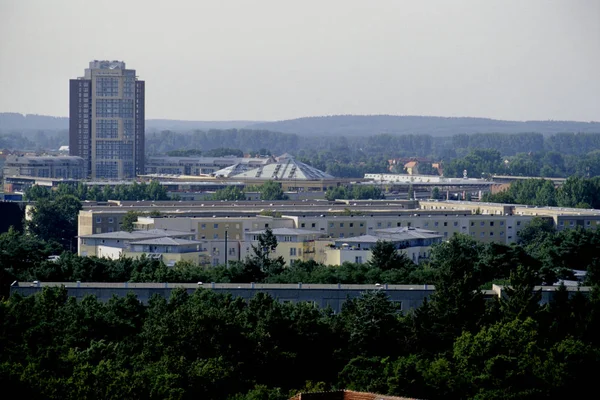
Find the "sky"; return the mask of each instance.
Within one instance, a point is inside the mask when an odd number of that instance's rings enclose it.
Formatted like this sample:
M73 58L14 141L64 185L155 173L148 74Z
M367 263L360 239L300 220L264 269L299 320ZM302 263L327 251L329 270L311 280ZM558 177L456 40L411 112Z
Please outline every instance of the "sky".
M353 114L377 114L484 117L514 120L563 120L600 121L600 0L294 0L101 0L0 0L0 111L59 116L68 116L68 80L82 75L91 59L124 60L146 83L146 117L191 120L280 120L307 116Z

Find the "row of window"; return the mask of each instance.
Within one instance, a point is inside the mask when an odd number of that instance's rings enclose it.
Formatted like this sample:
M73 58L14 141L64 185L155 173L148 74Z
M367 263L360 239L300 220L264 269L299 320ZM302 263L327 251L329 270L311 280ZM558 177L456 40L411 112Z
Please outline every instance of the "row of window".
M118 141L102 141L98 140L96 143L96 157L100 159L128 159L133 158L134 151L132 142L126 143Z
M563 220L559 222L559 226L564 226L566 221L567 223L568 221L568 225L572 227L576 225L574 224L577 223L573 220L565 221ZM590 220L586 220L585 223L586 226L591 226L591 222ZM600 221L596 221L597 225L598 223L599 225ZM583 221L582 220L581 225L583 225Z
M119 78L111 77L97 77L96 80L96 96L119 96Z
M132 100L122 99L98 99L96 102L96 117L113 118L134 118L134 105Z

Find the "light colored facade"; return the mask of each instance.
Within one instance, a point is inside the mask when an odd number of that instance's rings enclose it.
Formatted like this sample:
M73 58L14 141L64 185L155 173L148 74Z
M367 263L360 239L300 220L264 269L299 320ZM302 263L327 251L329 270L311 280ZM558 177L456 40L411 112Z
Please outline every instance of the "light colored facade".
M377 230L374 234L364 235L342 239L336 239L333 246L325 251L326 256L324 263L327 265L340 265L345 262L358 263L365 263L370 261L372 255L371 250L378 241L392 242L396 247L398 252L404 254L415 263L418 263L424 259L428 259L431 252L431 246L442 241L443 236L434 231L415 228L392 228L388 229Z
M302 229L284 228L276 228L271 230L276 239L278 244L276 250L272 256L276 258L281 256L285 261L286 265L290 265L297 261L302 261L315 260L316 254L316 247L315 242L324 236L321 232ZM264 234L267 230L263 230L253 231L245 233L245 240L242 249L242 258L251 255L253 251L251 246L257 246L259 235Z
M141 218L135 229L165 229L189 232L207 250L210 264L222 264L226 261L242 260L248 252L245 243L246 233L271 228L301 229L317 232L319 236L332 240L341 240L363 235L373 235L380 230L400 228L415 228L438 232L445 241L457 233L468 235L483 243L511 244L517 242L519 233L533 218L540 217L553 221L558 230L575 228L596 229L600 224L600 212L593 210L542 208L471 202L423 201L420 209L406 209L407 203L382 200L367 202L325 202L321 201L251 202L205 202L199 203L170 202L158 203L115 202L107 206L85 206L79 215L79 236L119 231L122 219L127 211L158 212L162 215L157 218ZM315 260L324 263L326 246L319 239L315 243ZM258 215L267 211L280 216ZM225 243L225 232L227 232L227 247Z
M485 243L491 242L509 244L517 241L519 231L535 216L525 215L475 215L468 211L422 210L402 211L353 215L312 214L297 212L293 214L288 210L280 218L249 214L244 216L236 215L233 211L239 211L241 205L232 208L232 217L211 215L212 209L206 211L203 217L186 216L183 206L179 212L157 218L140 218L136 229L146 229L153 228L186 231L193 233L198 241L223 241L227 230L229 242L243 241L246 232L268 228L289 228L304 229L318 232L325 237L335 239L353 237L368 234L374 234L377 230L393 228L414 228L438 231L446 240L456 233L469 235ZM84 210L79 215L79 235L118 231L123 217L128 210L124 208L118 208L113 211L91 212Z
M168 266L174 266L176 262L185 261L200 265L207 264L209 257L207 249L203 247L203 243L192 239L193 235L188 232L180 232L165 230L151 230L147 231L118 232L103 234L80 236L78 246L78 254L82 256L92 256L116 259L123 257L136 258L143 256L160 260Z
M131 246L132 243L139 242L146 240L164 238L184 239L190 241L194 239L194 235L188 232L152 229L154 230L128 232L122 231L118 231L110 233L83 235L78 235L78 254L81 256L93 256L115 258L125 251L132 251ZM121 249L122 251L118 251L112 249Z
M69 155L82 157L85 161L84 165L86 175L93 179L130 179L144 172L145 82L137 79L136 70L128 69L123 61L103 61L93 60L85 71L84 76L70 81Z

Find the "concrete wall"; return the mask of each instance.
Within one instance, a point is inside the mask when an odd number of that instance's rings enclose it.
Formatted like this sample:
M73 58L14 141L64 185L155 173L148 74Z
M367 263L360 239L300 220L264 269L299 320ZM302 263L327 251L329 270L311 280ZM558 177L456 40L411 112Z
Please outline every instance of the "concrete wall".
M203 285L174 283L148 284L122 283L108 284L80 283L65 283L69 295L81 299L87 295L94 295L101 301L107 301L114 295L121 297L125 296L130 292L136 295L140 301L147 303L151 296L156 295L169 299L171 292L174 288L182 287L190 294L201 288L242 298L247 300L253 297L258 293L265 293L284 303L308 302L322 308L331 307L336 313L341 311L342 305L348 298L352 299L358 297L364 292L370 290L381 290L387 293L391 301L398 303L403 311L407 311L419 307L425 298L429 297L435 289L431 286L408 286L390 285L387 290L385 285L378 286L372 285L339 285L318 285L300 284L282 285L238 284L218 284L204 283ZM25 296L40 292L44 285L53 286L61 285L48 283L37 286L33 284L21 283L16 286L11 286L11 294L18 293Z

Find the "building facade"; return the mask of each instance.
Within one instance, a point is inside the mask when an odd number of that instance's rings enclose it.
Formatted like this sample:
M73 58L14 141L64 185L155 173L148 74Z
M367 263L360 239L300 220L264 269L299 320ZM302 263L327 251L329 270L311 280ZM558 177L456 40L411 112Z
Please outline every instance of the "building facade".
M227 167L231 167L235 165L244 166L243 170L257 168L275 162L274 157L247 158L239 157L149 157L146 167L146 174L186 175L195 176L212 174Z
M84 178L84 161L81 157L71 156L29 156L7 155L3 168L3 177L23 177L42 178L65 179L80 179Z
M93 179L128 179L144 173L145 85L144 81L138 80L135 70L127 69L124 61L103 61L93 60L82 77L70 80L69 147L70 155L83 158L86 177Z

